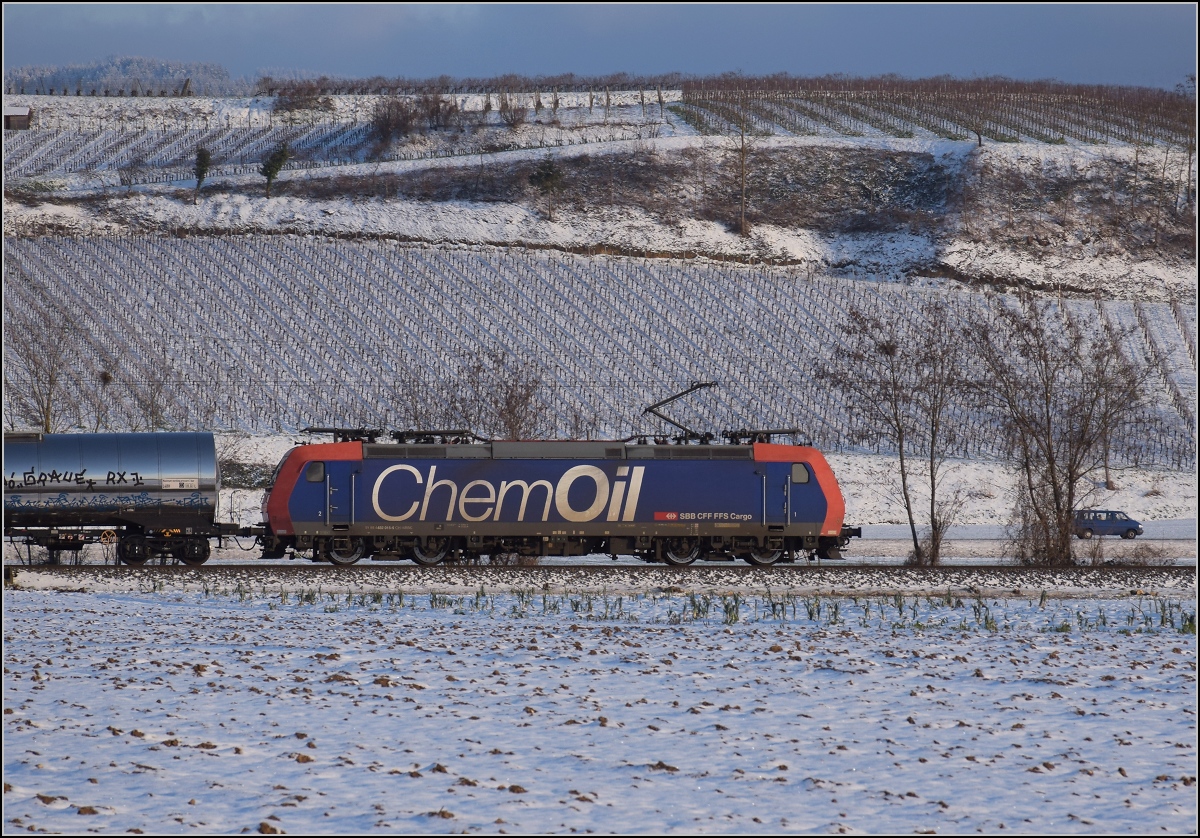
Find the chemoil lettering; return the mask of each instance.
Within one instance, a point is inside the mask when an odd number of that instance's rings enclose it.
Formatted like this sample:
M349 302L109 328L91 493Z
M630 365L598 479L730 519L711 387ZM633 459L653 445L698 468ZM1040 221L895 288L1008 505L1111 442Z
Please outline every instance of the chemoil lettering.
M598 520L630 522L634 520L646 467L617 467L614 480L598 466L579 465L568 468L554 484L549 481L500 480L498 487L493 481L477 479L460 488L454 480L437 477L438 465L430 465L425 475L411 464L396 464L383 470L372 486L371 502L374 512L382 520L392 522L460 519L468 522L499 521L505 512L519 523L527 520L548 521L552 507L563 520L577 523ZM575 492L575 506L571 499L572 487L581 486Z

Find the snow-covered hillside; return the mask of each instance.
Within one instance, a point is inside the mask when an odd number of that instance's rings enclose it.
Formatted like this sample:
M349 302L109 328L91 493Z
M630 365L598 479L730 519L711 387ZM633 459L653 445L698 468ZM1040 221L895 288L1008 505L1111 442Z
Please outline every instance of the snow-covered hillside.
M162 360L183 378L181 422L219 418L218 426L265 431L354 418L374 425L400 421L392 388L414 369L442 376L454 351L493 346L553 357L557 403L554 433L570 435L572 408L591 432L622 433L647 401L692 378L722 378L727 388L702 421L719 425L749 411L791 425L799 407L816 442L835 451L848 432L844 416L801 380L813 353L836 344L845 300L867 297L904 308L903 295L1022 288L1071 298L1078 315L1134 328L1137 353L1163 368L1151 404L1157 422L1144 464L1194 463L1195 351L1194 160L1166 133L1137 146L1124 141L1116 121L1089 142L1096 115L1062 115L1091 126L1040 141L1032 128L969 137L950 124L930 131L912 110L887 114L857 102L823 110L758 108L748 151L749 235L736 233L737 139L714 133L725 105L685 102L681 91L611 93L607 102L585 93L563 93L554 107L548 90L523 124L507 126L477 93L456 103L471 118L454 130L418 132L384 145L371 137L374 96L333 96L321 111L280 112L271 97L237 99L8 96L5 105L30 105L38 115L36 130L5 132L5 290L26 294L25 278L78 313L77 325L96 332L143 336L137 342L92 340L109 348L119 384ZM1185 484L1158 490L1154 476L1135 479L1133 494L1101 499L1157 518L1178 518L1195 502L1195 480L1184 472ZM257 158L285 139L297 154L266 198ZM822 323L811 347L754 324L763 312L783 324ZM528 180L535 167L549 158L564 176L553 206ZM876 493L855 475L887 473L885 457L847 465L856 504ZM1008 516L1001 491L992 501L973 497L967 518L981 526ZM189 173L195 146L205 143L218 152L199 197ZM895 505L880 498L858 512L861 521L898 521ZM305 339L336 312L336 342ZM974 486L995 483L998 466L989 465L966 481ZM191 398L220 379L222 405ZM419 339L420 324L435 327L440 339ZM133 347L137 358L117 358L119 347Z
M738 141L686 116L681 91L610 93L608 103L582 93L562 93L553 110L549 90L521 124L507 126L479 94L458 97L459 113L473 115L453 130L425 131L383 143L372 133L372 114L380 96L331 96L327 110L279 112L270 96L244 99L5 96L5 104L33 107L39 128L5 133L5 235L302 233L341 236L381 236L404 241L542 247L573 251L710 257L747 262L800 265L813 274L916 283L958 283L1138 299L1194 299L1196 290L1194 235L1195 153L1170 144L1130 145L1107 135L1087 143L1068 135L1040 143L1014 129L999 142L932 131L890 116L891 132L829 114L807 134L764 121L746 148L749 236L736 233ZM527 181L534 165L549 156L564 171L556 210ZM285 140L294 156L267 200L258 171L262 156ZM199 201L193 204L192 156L199 145L213 152L213 165Z

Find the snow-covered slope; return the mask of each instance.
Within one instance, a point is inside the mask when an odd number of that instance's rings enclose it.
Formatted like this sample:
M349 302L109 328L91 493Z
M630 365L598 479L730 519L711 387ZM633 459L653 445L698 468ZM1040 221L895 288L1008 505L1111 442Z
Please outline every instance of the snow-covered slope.
M380 236L415 242L508 245L798 264L815 274L916 283L951 282L1136 299L1192 299L1196 292L1194 236L1194 158L1176 147L1113 143L949 141L915 125L895 136L873 129L840 134L828 127L804 137L767 125L774 136L752 138L748 179L751 235L738 235L728 196L740 188L731 169L740 152L734 138L702 135L678 114L679 91L664 91L664 108L637 92L613 93L610 108L588 103L586 94L563 94L557 111L546 107L517 127L506 126L474 96L462 96L462 113L476 113L470 128L413 135L390 144L376 143L368 130L375 97L334 96L330 111L283 113L272 110L272 99L150 99L8 96L5 104L28 104L39 114L40 130L5 133L5 235L151 233L229 234L290 232L342 236ZM557 210L550 211L527 177L534 164L549 156L565 171ZM274 143L291 142L295 158L276 184L274 198L265 198L257 164ZM199 203L193 203L192 154L200 144L214 148L213 166Z

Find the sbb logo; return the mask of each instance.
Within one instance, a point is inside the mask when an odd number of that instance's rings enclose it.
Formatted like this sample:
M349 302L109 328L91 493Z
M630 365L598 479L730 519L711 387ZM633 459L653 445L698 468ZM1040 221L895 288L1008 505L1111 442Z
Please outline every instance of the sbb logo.
M675 521L679 519L679 514L676 512L654 512L654 521Z

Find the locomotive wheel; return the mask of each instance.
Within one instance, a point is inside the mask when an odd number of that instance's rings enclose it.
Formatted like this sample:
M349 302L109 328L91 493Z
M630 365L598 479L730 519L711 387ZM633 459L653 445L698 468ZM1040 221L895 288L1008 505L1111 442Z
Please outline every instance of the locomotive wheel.
M331 563L338 566L351 566L365 556L366 548L363 538L348 538L344 539L334 538L326 541L322 556Z
M188 566L197 567L203 565L211 555L211 546L207 539L199 538L182 539L182 544L173 550L173 556Z
M449 539L433 537L425 540L423 544L419 542L412 547L412 557L415 562L423 566L433 566L439 564L449 554Z
M1090 540L1093 536L1093 529L1083 529L1079 534L1079 538L1083 540Z
M698 541L693 539L671 539L665 543L661 552L662 559L666 564L674 566L687 566L696 561L700 554Z
M770 566L778 562L783 555L783 551L778 549L774 550L766 549L753 548L742 556L749 564L757 566Z
M146 539L140 535L127 535L119 541L116 551L120 561L129 565L139 566L144 564L150 556Z

